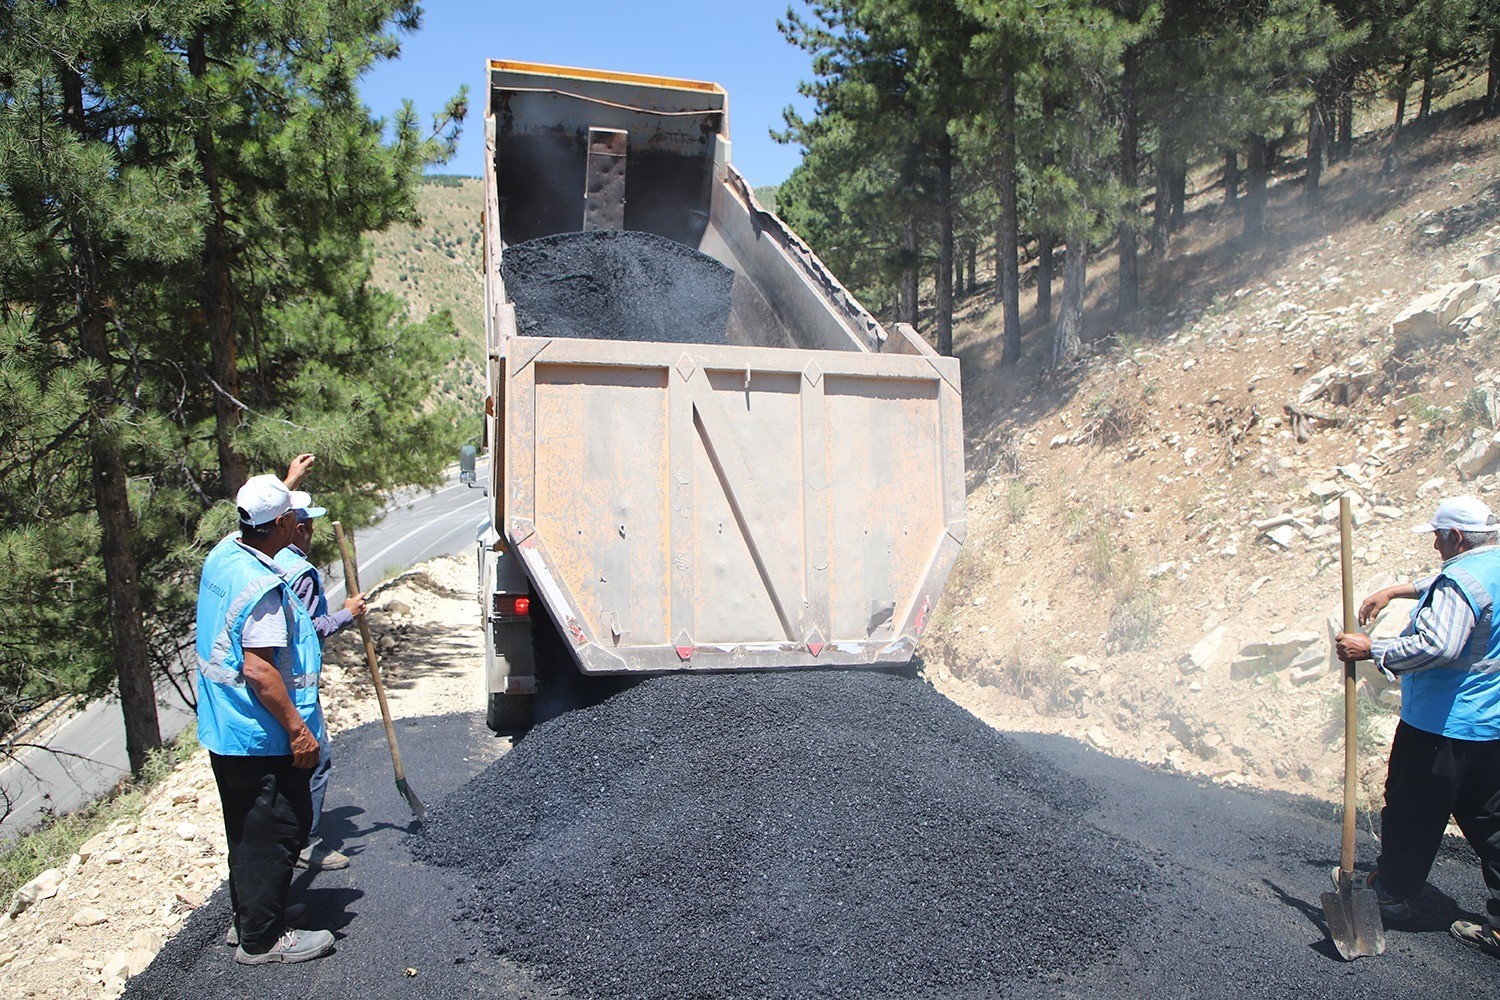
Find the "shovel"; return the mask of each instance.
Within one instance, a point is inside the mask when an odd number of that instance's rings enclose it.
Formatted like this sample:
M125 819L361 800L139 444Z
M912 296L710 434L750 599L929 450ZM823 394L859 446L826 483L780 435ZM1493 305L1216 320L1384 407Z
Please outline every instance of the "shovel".
M1355 663L1344 662L1345 764L1341 864L1333 873L1337 891L1322 894L1322 903L1329 932L1341 957L1346 960L1382 954L1385 949L1384 931L1376 894L1366 886L1358 887L1354 884L1357 717ZM1344 631L1353 632L1357 626L1354 607L1350 505L1348 495L1340 497L1340 522Z
M396 787L407 802L412 812L419 821L425 817L425 806L407 783L394 729L383 686L375 649L365 617L361 616L357 619L365 650L368 666L377 696L394 767ZM361 593L357 576L357 569L340 521L334 521L332 525L339 544L344 568L346 593L353 594Z

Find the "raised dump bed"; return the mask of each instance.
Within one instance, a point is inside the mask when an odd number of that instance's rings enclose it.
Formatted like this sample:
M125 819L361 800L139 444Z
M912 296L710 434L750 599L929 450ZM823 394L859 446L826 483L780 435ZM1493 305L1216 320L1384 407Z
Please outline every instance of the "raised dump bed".
M490 725L502 730L526 725L536 684L535 647L556 639L584 673L796 668L901 663L911 658L966 532L959 362L938 356L908 327L884 328L830 275L800 239L760 206L730 161L726 94L714 84L495 61L489 64L485 234L492 517L481 539L481 591L490 657Z

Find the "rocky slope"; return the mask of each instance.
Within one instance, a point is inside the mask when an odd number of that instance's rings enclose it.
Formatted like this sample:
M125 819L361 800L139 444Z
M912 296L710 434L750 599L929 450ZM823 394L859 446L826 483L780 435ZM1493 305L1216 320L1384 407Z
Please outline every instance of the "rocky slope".
M956 340L964 360L970 483L969 537L925 650L929 674L944 691L1001 728L1066 732L1114 754L1222 780L1336 798L1342 767L1341 683L1328 638L1341 617L1337 497L1347 491L1353 503L1357 600L1392 579L1423 576L1436 562L1428 540L1409 532L1447 494L1474 493L1499 506L1495 472L1500 347L1495 338L1500 259L1500 126L1461 108L1412 135L1393 174L1383 172L1382 148L1369 137L1310 209L1288 183L1274 188L1272 230L1262 243L1246 244L1218 189L1201 190L1167 260L1146 264L1148 304L1127 324L1112 321L1112 267L1099 261L1092 291L1093 352L1064 371L996 365L995 314L987 301L972 300ZM1364 804L1378 806L1386 747L1399 709L1399 691L1374 672L1361 671ZM1028 354L1046 353L1040 329L1028 333ZM1378 628L1398 629L1404 615L1393 605Z

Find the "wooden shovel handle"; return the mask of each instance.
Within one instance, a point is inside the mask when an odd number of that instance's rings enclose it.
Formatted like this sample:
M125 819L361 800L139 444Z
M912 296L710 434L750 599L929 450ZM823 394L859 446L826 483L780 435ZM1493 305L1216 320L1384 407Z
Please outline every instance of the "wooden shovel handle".
M368 666L377 697L391 754L397 783L405 783L405 776L396 737L383 686L375 648L365 616L359 616L357 620L364 646ZM357 570L350 548L340 521L335 520L332 524L339 545L344 569L346 593L351 595L360 593Z
M1344 661L1344 710L1345 756L1341 869L1352 874L1355 856L1357 718L1355 661ZM1343 604L1343 631L1352 632L1358 627L1354 608L1351 511L1349 498L1346 494L1341 496L1339 513Z

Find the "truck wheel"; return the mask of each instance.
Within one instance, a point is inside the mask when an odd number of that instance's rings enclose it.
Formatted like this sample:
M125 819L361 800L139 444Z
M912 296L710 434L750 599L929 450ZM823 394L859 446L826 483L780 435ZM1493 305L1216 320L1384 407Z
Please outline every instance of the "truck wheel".
M487 713L487 724L490 729L500 735L518 735L530 728L534 720L534 694L520 694L491 693Z

